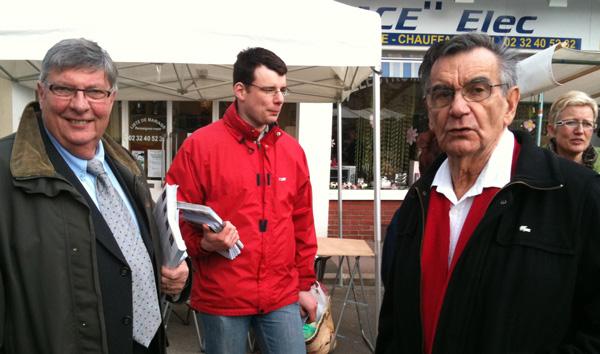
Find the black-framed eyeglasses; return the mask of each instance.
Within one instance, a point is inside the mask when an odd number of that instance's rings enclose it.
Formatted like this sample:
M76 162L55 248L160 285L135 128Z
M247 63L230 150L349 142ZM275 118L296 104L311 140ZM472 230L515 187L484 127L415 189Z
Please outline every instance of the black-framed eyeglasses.
M466 101L473 102L480 102L490 97L494 87L505 86L507 83L491 84L485 81L474 81L466 84L461 89L456 89L446 86L437 85L429 89L426 97L428 103L431 108L442 108L448 106L453 102L456 92L456 91L460 91L462 96Z
M77 93L79 91L83 92L85 97L89 99L96 100L101 100L106 98L110 96L113 92L112 90L106 90L95 88L82 89L66 86L47 83L46 84L49 90L55 95L59 97L66 98L73 98Z
M594 130L596 127L596 123L588 120L566 119L565 120L561 120L557 121L554 123L555 127L565 126L571 129L575 129L581 126L584 130Z
M278 93L280 93L284 96L288 95L290 91L287 87L283 87L278 89L275 87L262 87L251 83L247 85L253 86L257 88L263 92L269 95L274 96Z

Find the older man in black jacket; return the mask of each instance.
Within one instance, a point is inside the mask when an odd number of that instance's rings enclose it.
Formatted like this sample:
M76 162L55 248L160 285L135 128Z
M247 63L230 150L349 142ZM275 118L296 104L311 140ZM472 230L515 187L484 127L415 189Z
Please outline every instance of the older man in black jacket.
M142 172L129 153L104 133L116 95L116 67L106 52L95 43L82 39L60 41L49 50L43 61L38 90L41 112L35 103L25 108L17 133L0 139L0 353L91 354L166 353L159 300L160 292L172 295L179 294L185 286L189 271L185 261L173 270L162 266L157 229L152 216L152 200Z
M429 48L420 70L432 129L445 153L410 191L394 218L385 242L387 271L384 276L386 287L380 319L376 353L518 353L551 352L589 353L600 352L600 281L600 178L591 171L536 147L527 134L508 131L519 100L519 90L516 85L515 56L483 34L459 35Z

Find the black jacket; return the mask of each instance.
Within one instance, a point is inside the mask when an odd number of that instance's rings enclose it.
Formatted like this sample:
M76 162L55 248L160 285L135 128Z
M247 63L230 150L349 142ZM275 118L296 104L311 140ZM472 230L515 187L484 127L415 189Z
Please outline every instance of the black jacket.
M558 158L550 151L536 147L526 134L514 132L521 149L515 173L510 182L496 195L458 260L449 282L440 315L432 353L530 353L539 352L600 353L600 222L600 177L590 170L569 161ZM420 266L421 244L431 183L443 158L439 158L430 172L412 187L392 221L384 246L385 261L389 266L384 278L386 289L381 310L376 353L422 353L422 332L420 312Z

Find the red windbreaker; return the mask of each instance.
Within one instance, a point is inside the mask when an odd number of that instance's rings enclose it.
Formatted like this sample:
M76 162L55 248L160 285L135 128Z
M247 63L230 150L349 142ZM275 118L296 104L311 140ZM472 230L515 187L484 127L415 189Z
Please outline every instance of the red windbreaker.
M314 263L317 247L312 208L312 196L308 168L304 152L296 140L274 124L257 145L259 132L240 118L233 102L221 120L198 130L186 139L176 156L167 175L167 183L179 185L178 200L207 205L214 209L224 220L228 220L236 226L244 247L240 255L233 260L229 260L216 253L208 253L199 247L202 233L181 220L181 230L194 266L193 288L191 302L192 308L208 314L231 316L267 313L297 301L299 291L308 289L315 280Z

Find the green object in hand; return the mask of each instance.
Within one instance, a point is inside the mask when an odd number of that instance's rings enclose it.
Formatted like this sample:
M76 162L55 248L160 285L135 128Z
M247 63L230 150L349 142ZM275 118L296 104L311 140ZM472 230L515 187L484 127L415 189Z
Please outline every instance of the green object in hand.
M304 340L307 341L313 338L317 328L316 327L317 322L313 322L313 323L306 324L306 322L303 326L303 330Z

